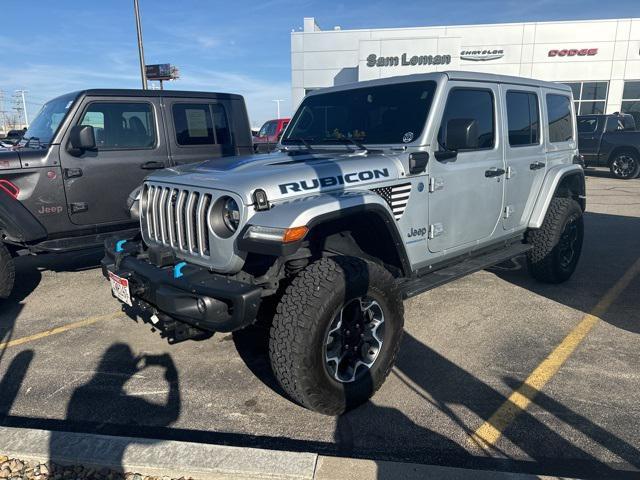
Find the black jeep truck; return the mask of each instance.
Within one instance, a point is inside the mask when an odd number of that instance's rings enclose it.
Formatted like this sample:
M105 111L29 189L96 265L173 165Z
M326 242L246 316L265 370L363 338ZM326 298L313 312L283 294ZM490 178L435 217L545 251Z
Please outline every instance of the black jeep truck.
M116 234L126 237L135 235L139 228L138 222L132 219L127 204L127 198L151 171L225 156L251 154L253 149L249 121L243 97L231 94L173 91L94 89L67 94L47 102L17 145L10 150L0 151L0 298L7 298L12 291L15 275L13 259L16 255L64 252L102 246L106 238Z
M632 115L616 113L607 115L588 115L578 116L579 148L580 154L584 157L585 167L608 166L614 177L622 179L631 179L640 176L640 133L637 129Z

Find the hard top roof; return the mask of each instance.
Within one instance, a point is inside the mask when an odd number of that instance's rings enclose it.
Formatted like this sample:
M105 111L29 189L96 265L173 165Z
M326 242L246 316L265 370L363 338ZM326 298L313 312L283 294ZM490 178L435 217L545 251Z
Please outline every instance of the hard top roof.
M131 89L85 89L73 93L78 95L103 96L117 96L140 97L152 97L175 98L207 98L230 99L243 99L241 95L236 94L213 92L188 91L180 90L153 90Z

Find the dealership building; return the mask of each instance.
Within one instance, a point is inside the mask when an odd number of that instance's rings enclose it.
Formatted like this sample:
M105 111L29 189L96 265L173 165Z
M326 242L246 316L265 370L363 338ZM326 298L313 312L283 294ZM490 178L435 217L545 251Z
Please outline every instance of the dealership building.
M330 30L322 30L314 18L304 18L304 29L291 33L292 101L295 108L309 91L321 88L386 77L449 70L462 70L520 76L565 83L572 87L578 113L610 113L619 111L632 113L640 125L640 18L579 21L545 22L348 30L336 27Z

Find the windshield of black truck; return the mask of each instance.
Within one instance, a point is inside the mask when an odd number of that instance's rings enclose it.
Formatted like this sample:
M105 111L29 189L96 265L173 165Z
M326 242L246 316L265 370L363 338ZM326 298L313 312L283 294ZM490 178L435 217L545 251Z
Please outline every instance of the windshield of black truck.
M436 86L434 81L422 81L361 88L315 95L306 98L296 112L283 140L283 145L300 145L303 141L309 144L329 144L357 142L363 144L405 144L416 140L422 132L431 106Z
M68 94L54 99L46 103L32 122L22 139L19 145L24 146L46 145L50 144L57 131L60 124L67 114L77 95L75 94Z

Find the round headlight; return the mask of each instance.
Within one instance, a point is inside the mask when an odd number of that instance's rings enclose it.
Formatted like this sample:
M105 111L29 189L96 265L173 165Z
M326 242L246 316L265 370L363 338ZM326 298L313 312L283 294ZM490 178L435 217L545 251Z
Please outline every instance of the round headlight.
M235 232L238 228L240 221L240 210L238 204L233 198L229 197L224 201L222 211L222 217L225 225L231 232Z

